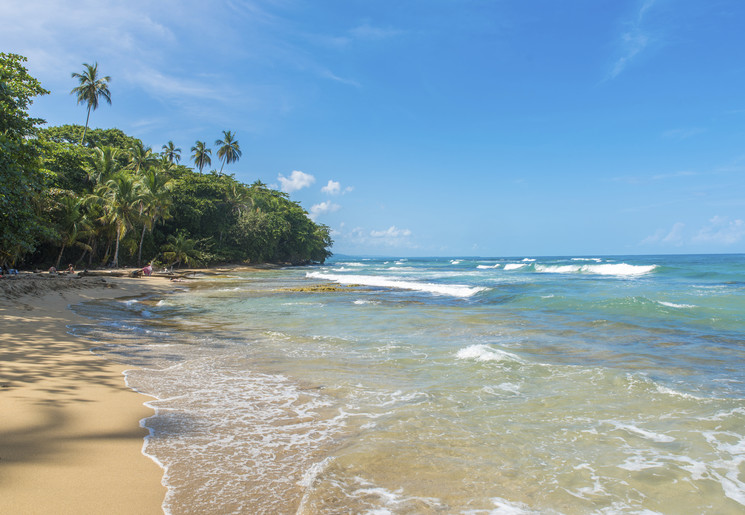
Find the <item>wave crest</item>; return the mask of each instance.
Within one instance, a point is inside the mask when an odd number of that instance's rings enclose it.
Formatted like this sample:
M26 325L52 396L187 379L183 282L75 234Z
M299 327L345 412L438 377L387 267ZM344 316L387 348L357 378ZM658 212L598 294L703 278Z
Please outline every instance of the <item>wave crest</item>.
M462 285L427 283L401 280L397 278L375 276L346 274L342 275L317 272L308 272L305 277L312 278L323 279L336 282L340 284L356 284L365 286L380 287L426 292L438 295L446 295L456 297L470 297L482 291L488 290L488 288Z

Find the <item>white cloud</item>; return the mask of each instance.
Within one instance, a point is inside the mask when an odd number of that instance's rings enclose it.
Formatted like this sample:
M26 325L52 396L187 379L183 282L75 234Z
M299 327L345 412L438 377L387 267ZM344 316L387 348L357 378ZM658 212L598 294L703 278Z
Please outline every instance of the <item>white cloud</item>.
M321 191L328 194L335 195L339 193L341 188L340 183L332 180L329 180L327 185L322 188Z
M411 235L411 231L408 229L399 229L394 226L392 226L387 229L380 231L371 231L370 234L373 238L394 238L407 237Z
M338 204L328 201L313 205L310 209L310 218L315 221L319 215L333 212L337 211L342 207Z
M323 192L332 195L337 195L341 193L344 194L353 191L353 187L349 186L342 190L340 182L329 180L326 186L322 187L321 190Z
M305 172L295 170L291 173L289 178L285 177L281 174L279 174L278 179L281 185L282 192L290 193L312 185L315 181L315 177L312 175L304 173Z
M409 247L411 246L410 239L412 232L408 229L400 229L395 226L392 226L387 229L378 231L374 230L369 233L371 243L378 246L399 247L405 246Z
M745 221L740 219L730 220L728 217L716 216L709 220L708 224L703 227L693 236L692 241L696 243L730 245L741 241L745 236Z

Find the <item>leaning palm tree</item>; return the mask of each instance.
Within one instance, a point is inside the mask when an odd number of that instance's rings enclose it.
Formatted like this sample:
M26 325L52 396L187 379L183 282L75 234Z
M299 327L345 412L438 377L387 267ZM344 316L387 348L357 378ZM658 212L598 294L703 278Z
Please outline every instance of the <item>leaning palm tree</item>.
M164 156L170 163L179 162L181 157L181 148L176 147L171 139L168 143L162 146Z
M103 98L108 104L111 104L111 94L108 87L111 77L107 76L103 77L98 77L97 62L92 65L83 62L84 69L83 73L73 72L71 77L79 79L79 85L71 90L71 94L77 94L77 104L86 103L88 107L85 128L79 145L83 145L87 129L91 110L97 110L99 103L99 98Z
M200 141L196 141L195 146L191 147L192 154L192 158L199 169L200 173L202 173L203 167L211 164L211 149L207 148L205 142Z
M219 147L217 153L217 157L223 161L220 171L221 173L226 163L237 162L242 154L238 141L234 139L235 135L230 131L223 131L223 140L217 139L214 144Z

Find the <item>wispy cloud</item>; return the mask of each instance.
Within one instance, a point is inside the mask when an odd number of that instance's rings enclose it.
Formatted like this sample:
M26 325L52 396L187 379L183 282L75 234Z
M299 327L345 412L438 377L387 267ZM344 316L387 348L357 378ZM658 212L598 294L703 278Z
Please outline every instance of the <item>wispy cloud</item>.
M334 203L330 201L325 201L318 204L313 205L310 209L310 218L315 221L320 215L328 213L335 212L341 209L341 205Z
M620 75L639 54L646 49L651 40L651 36L644 26L643 22L647 12L655 5L655 0L645 0L636 12L634 19L626 23L626 29L620 36L620 57L617 58L610 71L609 78L613 79Z
M416 246L412 241L413 234L411 230L398 228L394 225L382 230L367 230L358 226L348 231L342 222L337 229L333 231L334 238L341 244L345 244L358 251L365 252L383 249L390 249L395 248L403 250L416 248Z
M384 230L373 230L369 233L372 243L379 246L394 247L411 246L410 238L412 235L412 231L408 229L399 229L394 225Z
M350 30L350 34L357 39L377 40L386 39L397 36L403 33L402 30L389 27L379 27L366 23L364 23Z
M644 246L651 245L682 246L685 242L685 237L684 232L685 228L685 224L681 222L674 223L670 230L659 230L655 233L643 239L639 244Z
M697 229L690 229L682 222L677 222L668 230L659 230L641 241L639 245L646 246L679 247L687 245L703 245L727 247L745 240L745 222L741 219L734 219L724 216L714 216Z
M291 173L289 177L285 177L281 174L279 174L278 179L281 185L282 192L290 193L308 187L315 182L315 176L296 170Z
M728 246L737 243L745 238L745 221L738 219L733 220L728 217L719 216L715 216L693 236L692 240L694 243L717 244Z
M700 128L681 128L677 129L673 129L666 131L662 133L662 137L666 139L681 139L679 140L687 139L706 132L706 129Z

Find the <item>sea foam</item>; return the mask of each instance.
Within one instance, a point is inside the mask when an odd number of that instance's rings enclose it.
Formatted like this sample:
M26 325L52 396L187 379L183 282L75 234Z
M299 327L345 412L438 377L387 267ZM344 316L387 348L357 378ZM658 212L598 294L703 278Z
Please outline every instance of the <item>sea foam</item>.
M461 285L426 283L411 281L407 281L392 277L371 276L365 275L351 275L330 274L318 272L307 272L306 277L310 278L323 279L336 282L340 284L354 284L366 286L390 288L425 292L440 295L445 295L457 297L470 297L480 292L489 289L484 287L474 287Z
M625 263L619 263L617 264L579 265L535 265L535 271L543 273L560 273L564 274L575 273L580 273L601 275L626 276L637 276L649 274L657 268L657 265L633 265Z
M455 356L459 359L481 361L481 362L492 361L510 361L523 362L517 355L508 352L493 348L487 345L481 344L475 344L459 350Z

